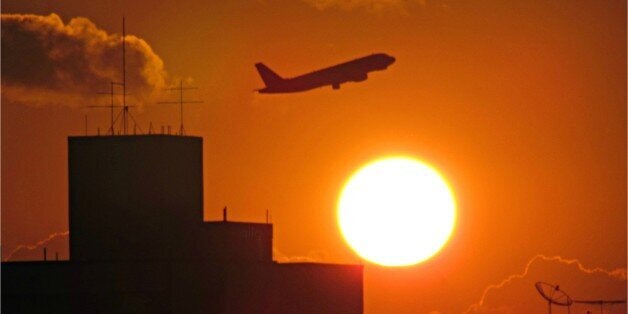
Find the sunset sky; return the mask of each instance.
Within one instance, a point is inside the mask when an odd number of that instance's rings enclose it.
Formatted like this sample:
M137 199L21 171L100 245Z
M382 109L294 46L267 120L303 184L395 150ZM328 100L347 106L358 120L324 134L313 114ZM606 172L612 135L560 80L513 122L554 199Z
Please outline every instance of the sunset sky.
M364 301L366 313L541 313L548 307L532 286L539 280L557 284L576 299L625 299L627 251L626 102L626 1L550 1L258 0L238 1L2 0L1 227L3 260L20 245L34 245L34 250L20 249L12 260L40 258L38 242L53 236L49 244L67 260L67 237L54 235L68 231L67 136L85 134L85 120L90 136L108 129L109 111L85 108L89 105L108 105L109 81L120 81L122 16L126 16L127 46L127 85L134 118L145 132L151 122L156 131L163 125L178 129L178 106L156 103L177 100L177 94L163 90L182 81L199 89L186 92L185 99L204 101L184 107L186 133L204 138L205 220L219 219L225 205L232 220L263 222L268 208L274 224L274 258L279 261L311 261L337 263L365 263ZM456 196L458 220L450 242L432 259L412 267L390 268L364 262L346 245L336 223L336 202L348 176L369 161L389 155L409 155L432 165L447 179ZM327 87L297 94L261 95L253 91L264 86L253 65L261 61L286 78L380 51L396 57L396 62L384 71L371 73L365 82L343 84L339 91ZM625 313L626 305L608 307L610 311ZM584 306L574 306L571 313L586 313Z

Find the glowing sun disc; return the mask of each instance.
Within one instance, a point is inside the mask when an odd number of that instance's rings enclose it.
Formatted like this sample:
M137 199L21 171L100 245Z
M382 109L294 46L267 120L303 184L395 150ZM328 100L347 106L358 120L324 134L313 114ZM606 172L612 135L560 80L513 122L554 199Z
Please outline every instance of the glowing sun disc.
M338 202L338 223L344 238L354 251L364 259L385 266L405 266L419 263L432 257L444 246L451 236L456 220L455 200L450 188L441 175L431 167L414 159L405 157L389 157L371 162L356 172L345 185Z

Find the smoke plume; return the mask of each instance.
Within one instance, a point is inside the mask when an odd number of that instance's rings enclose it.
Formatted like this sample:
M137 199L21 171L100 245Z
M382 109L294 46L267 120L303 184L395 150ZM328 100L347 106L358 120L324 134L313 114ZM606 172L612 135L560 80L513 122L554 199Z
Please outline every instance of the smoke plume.
M52 242L58 239L65 239L69 235L69 231L65 231L63 232L59 232L53 233L44 239L33 244L27 244L19 245L14 249L5 257L2 259L5 261L9 261L13 258L20 253L26 253L28 258L32 258L29 253L34 251L38 251Z
M1 14L2 34L1 40L2 48L1 64L2 68L2 96L4 100L27 104L43 105L52 104L75 106L83 106L94 100L97 92L110 90L110 82L122 82L122 36L118 34L110 34L100 29L87 18L77 17L65 24L57 14L51 14L47 16L28 14ZM139 104L150 98L151 94L162 88L165 84L166 73L161 59L144 40L128 34L125 39L126 51L126 72L127 92L132 94L131 99Z

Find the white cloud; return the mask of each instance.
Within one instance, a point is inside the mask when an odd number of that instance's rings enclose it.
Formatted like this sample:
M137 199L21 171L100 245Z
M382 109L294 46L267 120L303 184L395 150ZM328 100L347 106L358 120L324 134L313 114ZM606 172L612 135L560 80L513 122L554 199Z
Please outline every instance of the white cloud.
M547 256L539 254L530 259L521 272L513 274L499 282L486 287L478 301L468 307L465 313L538 313L547 310L547 304L534 287L535 282L542 281L557 285L574 300L625 300L626 282L626 268L608 270L597 267L593 268L586 267L578 259L566 259L559 256ZM578 312L585 312L589 310L599 311L599 305L593 305L573 304L572 311ZM626 304L605 306L605 313L626 313ZM557 313L559 307L555 305Z

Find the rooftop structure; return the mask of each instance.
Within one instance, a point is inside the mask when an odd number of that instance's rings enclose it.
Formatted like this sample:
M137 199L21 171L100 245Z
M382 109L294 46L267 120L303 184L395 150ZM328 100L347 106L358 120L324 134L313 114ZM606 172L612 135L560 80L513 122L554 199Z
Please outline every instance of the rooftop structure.
M309 263L282 264L272 261L272 243L273 225L266 223L228 222L226 215L222 221L203 222L202 137L154 135L132 136L89 136L68 138L70 261L2 262L2 311L9 313L299 313L361 313L363 287L362 266Z

